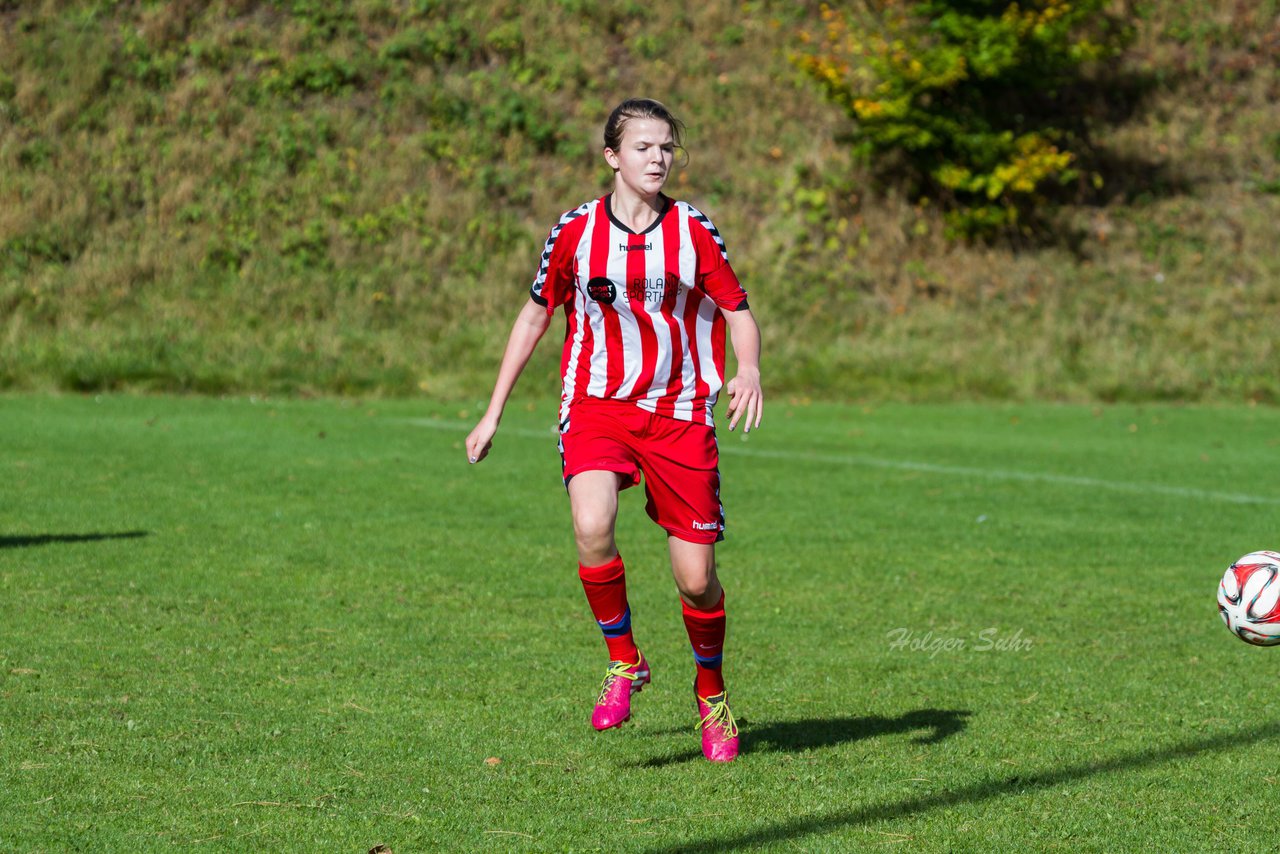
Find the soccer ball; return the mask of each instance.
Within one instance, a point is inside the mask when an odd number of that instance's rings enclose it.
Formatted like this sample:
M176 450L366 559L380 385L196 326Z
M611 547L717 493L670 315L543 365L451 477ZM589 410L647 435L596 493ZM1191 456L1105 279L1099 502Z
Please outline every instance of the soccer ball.
M1248 643L1261 646L1280 645L1280 551L1258 551L1246 555L1237 560L1224 574L1217 595L1220 615L1230 631Z

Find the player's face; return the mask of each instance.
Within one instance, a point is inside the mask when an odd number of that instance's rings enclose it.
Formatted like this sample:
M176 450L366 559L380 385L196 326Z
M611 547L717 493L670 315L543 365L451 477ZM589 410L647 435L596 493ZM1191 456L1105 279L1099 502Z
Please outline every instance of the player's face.
M655 197L662 189L670 173L674 158L674 142L670 125L664 121L656 119L631 119L625 125L618 150L606 148L605 155L609 165L617 171L617 179L630 190L645 198Z

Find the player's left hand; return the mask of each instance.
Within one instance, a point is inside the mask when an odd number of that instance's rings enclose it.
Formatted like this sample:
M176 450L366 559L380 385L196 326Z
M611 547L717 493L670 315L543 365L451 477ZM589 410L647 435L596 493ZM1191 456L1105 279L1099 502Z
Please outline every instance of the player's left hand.
M741 418L744 428L744 433L749 433L751 429L760 427L763 408L763 394L758 374L748 374L740 373L727 383L726 389L730 399L727 409L727 413L730 419L729 430L733 431Z

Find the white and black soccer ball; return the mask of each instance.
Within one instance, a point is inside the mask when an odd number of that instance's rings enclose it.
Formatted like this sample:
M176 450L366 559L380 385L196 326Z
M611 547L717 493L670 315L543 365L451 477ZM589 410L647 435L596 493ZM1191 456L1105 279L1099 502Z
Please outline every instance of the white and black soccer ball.
M1223 575L1217 595L1220 615L1231 632L1248 643L1260 646L1280 645L1280 551L1257 551L1241 557Z

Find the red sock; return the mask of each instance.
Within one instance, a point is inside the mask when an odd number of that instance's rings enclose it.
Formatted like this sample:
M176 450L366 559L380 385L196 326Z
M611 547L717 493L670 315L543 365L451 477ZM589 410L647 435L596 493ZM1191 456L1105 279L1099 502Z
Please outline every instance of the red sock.
M725 689L721 668L726 626L723 592L720 601L708 610L697 609L682 601L684 621L693 651L696 667L696 694L705 698L721 694Z
M639 653L634 641L631 629L631 616L626 594L625 571L622 558L619 554L612 561L597 567L579 566L579 574L591 610L604 635L611 660L633 663L639 661Z

